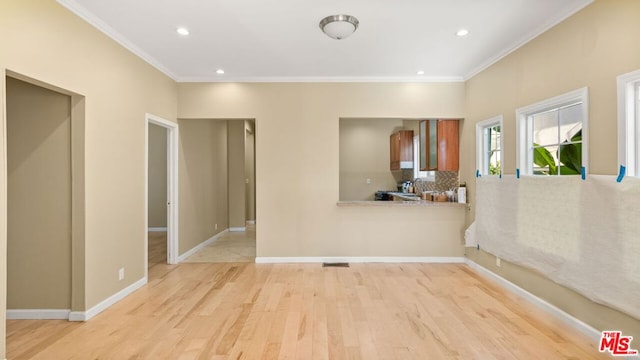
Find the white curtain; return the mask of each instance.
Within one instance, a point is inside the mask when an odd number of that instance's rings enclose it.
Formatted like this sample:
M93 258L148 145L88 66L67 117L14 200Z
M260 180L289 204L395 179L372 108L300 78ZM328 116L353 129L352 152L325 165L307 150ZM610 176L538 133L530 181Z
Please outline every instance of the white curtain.
M596 302L618 309L640 320L640 179L627 177L617 184L615 176L592 175L581 181L580 176L529 176L518 179L512 176L477 178L475 241L486 251L511 262L536 270L558 283L575 290Z

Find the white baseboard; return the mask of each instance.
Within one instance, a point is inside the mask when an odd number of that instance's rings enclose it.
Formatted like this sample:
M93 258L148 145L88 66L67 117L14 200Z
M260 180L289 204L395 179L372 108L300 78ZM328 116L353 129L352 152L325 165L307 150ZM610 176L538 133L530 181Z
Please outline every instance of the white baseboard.
M167 227L149 227L148 230L150 232L165 232L167 231Z
M219 233L213 236L207 240L197 245L191 249L182 254L178 256L178 263L182 262L183 261L187 258L199 251L208 245L209 245L215 242L221 237L225 234L229 232L231 230L224 230Z
M509 291L516 294L548 313L552 315L581 332L598 343L602 335L600 331L567 313L554 305L540 298L515 284L469 259L465 257L465 263L470 267L485 276L490 278Z
M69 319L69 315L71 311L68 309L6 309L6 319L9 320L65 320Z
M83 312L75 311L70 312L69 317L68 316L69 321L86 321L90 319L108 308L132 293L147 283L147 278L142 278L124 289L106 299L88 310Z
M255 262L258 263L322 263L327 262L368 263L464 263L464 257L256 257Z
M246 231L246 227L231 227L227 230L230 232L242 232Z
M256 223L256 221L254 220L247 220L246 223L248 225L255 225Z

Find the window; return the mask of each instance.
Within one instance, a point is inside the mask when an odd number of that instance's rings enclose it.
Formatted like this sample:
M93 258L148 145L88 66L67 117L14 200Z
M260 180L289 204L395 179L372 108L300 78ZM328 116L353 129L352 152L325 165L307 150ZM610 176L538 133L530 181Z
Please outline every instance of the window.
M580 175L587 166L587 149L586 145L588 112L588 93L587 88L582 88L523 108L517 109L516 113L518 141L517 150L517 165L520 172L526 175Z
M502 152L503 147L502 126L503 119L501 115L484 121L479 122L476 126L476 168L480 175L500 175L502 172L503 157Z
M618 92L618 159L620 164L626 166L626 174L630 176L640 176L640 70L622 75L617 78Z

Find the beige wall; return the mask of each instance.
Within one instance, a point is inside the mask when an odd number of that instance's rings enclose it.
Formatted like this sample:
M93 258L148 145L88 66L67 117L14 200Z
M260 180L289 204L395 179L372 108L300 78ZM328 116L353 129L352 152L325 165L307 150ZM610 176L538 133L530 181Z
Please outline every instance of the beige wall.
M462 224L453 230L456 236L443 238L427 249L417 245L413 240L425 236L425 226L417 220L427 211L414 208L400 211L396 208L364 209L346 209L336 206L339 196L339 117L389 118L393 117L418 118L426 116L459 118L463 117L464 83L419 83L393 84L324 83L320 84L294 83L180 83L179 88L179 118L217 118L256 119L256 215L260 222L257 228L257 257L307 256L398 256L461 255ZM392 228L403 228L408 242L416 246L396 246L397 238L392 236ZM452 221L465 216L463 211L442 213ZM455 250L448 247L451 242L455 243ZM410 213L414 216L397 216Z
M179 254L184 253L228 227L228 205L227 121L221 120L198 119L196 120L180 120L179 191Z
M362 119L344 118L339 120L340 167L339 200L374 200L375 192L379 190L396 190L397 182L390 169L390 146L389 139L391 134L403 128L403 119ZM367 185L366 180L370 179L371 183Z
M245 120L245 176L247 180L245 194L246 192L246 220L251 221L255 221L255 154L255 128L253 120Z
M469 187L471 204L475 203L475 185L473 179L475 168L475 124L479 121L502 114L504 118L503 130L504 138L504 173L514 175L516 166L515 149L515 109L585 86L589 88L589 170L591 174L617 174L617 135L616 76L640 68L640 47L634 45L640 32L640 2L635 0L599 0L537 38L468 81L466 85L466 119L462 127L461 157L461 180L466 181ZM610 328L627 330L629 335L640 336L640 321L616 313L567 290L558 291L558 286L550 281L520 267L514 265L496 269L493 265L495 257L476 254L476 250L468 249L467 256L544 299L599 329Z
M415 136L419 135L420 125L420 120L416 120L404 119L403 121L403 125L402 125L404 130L411 130L414 132L414 136Z
M229 229L245 228L246 218L246 199L245 168L245 123L241 120L230 120L227 125L228 133L228 197Z
M149 124L149 128L148 177L148 227L167 227L167 132L166 128L153 124Z
M7 166L8 184L7 271L7 308L12 309L71 309L71 100L69 96L58 93L11 78L7 78Z
M74 277L74 295L72 307L78 311L88 309L144 277L146 267L144 241L146 235L145 222L145 112L170 120L176 119L177 100L176 83L52 0L7 0L0 2L0 74L9 70L85 97L86 101L73 102L85 117L86 125L83 132L71 136L81 136L86 149L77 158L82 159L84 179L78 179L84 186L84 199L77 208L84 206L83 221L80 225L82 243L74 247L74 263L81 276ZM6 227L0 230L0 249L6 245ZM126 271L125 280L118 281L118 269L124 267ZM6 270L0 266L0 278L6 277ZM0 312L0 322L4 323L4 312ZM0 107L4 108L4 97L1 97ZM4 354L4 346L0 351L0 359ZM5 291L1 291L0 298L5 298ZM0 200L7 196L2 190ZM6 259L4 251L0 257ZM0 339L6 337L2 331ZM0 143L0 150L6 144Z

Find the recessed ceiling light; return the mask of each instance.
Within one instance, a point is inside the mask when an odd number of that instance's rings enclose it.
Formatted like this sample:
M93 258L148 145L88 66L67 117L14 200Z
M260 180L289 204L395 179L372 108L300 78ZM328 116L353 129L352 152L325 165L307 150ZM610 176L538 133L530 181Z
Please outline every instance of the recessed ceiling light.
M461 29L457 31L456 35L459 37L463 37L468 35L469 34L469 30L465 29Z
M217 74L221 75L225 73L226 72L222 69L217 69L216 72Z
M188 29L183 27L180 27L176 30L178 34L185 36L189 35L189 33L190 33Z
M417 71L417 75L423 75L426 73L422 70L418 70L420 71Z

